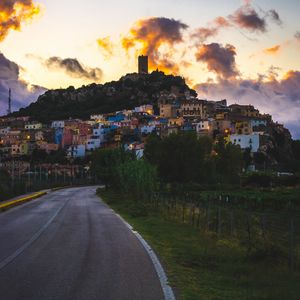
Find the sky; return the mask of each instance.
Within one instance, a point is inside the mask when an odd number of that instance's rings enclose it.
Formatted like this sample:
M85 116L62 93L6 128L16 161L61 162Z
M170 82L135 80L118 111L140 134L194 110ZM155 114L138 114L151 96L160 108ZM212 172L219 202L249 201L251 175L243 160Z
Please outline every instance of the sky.
M77 87L95 82L100 83L118 79L127 73L137 72L137 56L141 54L148 55L151 70L160 69L166 73L183 76L191 87L197 90L199 98L214 100L227 99L229 103L253 104L263 112L271 114L275 120L289 128L294 138L300 138L300 23L299 18L300 0L212 0L208 1L200 0L109 0L10 0L0 2L0 114L4 114L7 108L7 89L12 88L14 110L27 105L48 89L65 88L71 85Z

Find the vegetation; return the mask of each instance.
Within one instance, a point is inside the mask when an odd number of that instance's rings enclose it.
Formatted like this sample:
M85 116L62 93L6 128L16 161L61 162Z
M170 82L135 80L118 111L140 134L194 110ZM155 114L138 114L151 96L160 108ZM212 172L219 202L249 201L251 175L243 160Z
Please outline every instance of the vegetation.
M242 169L248 166L252 155L243 153L240 148L220 140L214 143L207 137L198 138L194 133L187 132L168 136L164 140L154 135L148 138L143 159L139 160L119 149L109 150L97 150L92 157L92 170L109 188L99 192L105 201L129 221L151 244L161 257L167 269L172 285L178 289L181 299L299 299L300 291L297 283L300 278L298 267L299 249L289 242L295 238L292 210L297 215L300 191L296 188L284 187L297 184L298 179L290 176L279 177L273 173L243 173Z
M157 190L157 184L158 184L156 168L146 161L142 160L136 160L135 156L134 156L122 149L101 149L94 152L91 158L92 160L91 169L92 173L98 177L107 187L112 187L123 192L131 195L137 201L151 197L153 193Z
M100 113L108 113L118 111L125 109L130 109L143 104L152 104L156 105L159 92L166 90L170 92L173 85L181 92L189 91L196 96L196 92L190 89L185 83L184 79L178 76L166 75L164 73L155 71L148 75L140 76L136 81L129 76L122 77L119 81L114 81L103 84L93 84L76 89L73 86L66 89L50 90L41 95L36 102L31 104L27 108L22 108L17 112L13 113L12 116L29 116L36 120L46 123L53 120L75 118L88 119L91 114Z
M160 178L163 182L174 183L184 183L195 182L204 184L207 183L227 183L225 182L235 183L239 181L239 175L243 167L242 154L240 147L229 143L225 144L224 140L219 140L214 146L211 139L207 137L197 137L196 133L192 132L184 132L179 134L173 134L163 139L161 139L155 135L151 136L148 140L145 149L145 159L157 167Z
M0 169L0 201L4 199L7 199L11 194L10 187L11 183L11 179L8 172L6 170L2 169Z
M299 272L290 273L286 264L280 264L280 256L275 255L273 249L270 256L266 256L249 255L247 244L242 243L238 239L225 237L219 238L212 232L205 232L186 223L180 223L167 217L158 210L147 206L148 214L138 215L132 211L132 199L128 196L110 190L106 191L100 190L99 194L108 204L125 218L151 245L159 255L166 268L170 282L174 288L179 299L197 300L202 299L215 300L220 299L237 299L266 300L299 299L300 291L299 281L300 277Z

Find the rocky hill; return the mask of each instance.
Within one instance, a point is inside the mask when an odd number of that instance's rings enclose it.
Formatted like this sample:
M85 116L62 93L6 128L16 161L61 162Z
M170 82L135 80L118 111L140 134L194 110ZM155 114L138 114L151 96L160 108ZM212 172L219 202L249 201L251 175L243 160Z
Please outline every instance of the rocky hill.
M87 119L91 114L106 113L117 111L124 109L130 109L143 104L152 104L156 106L160 93L164 91L170 92L174 89L178 94L183 94L188 91L192 94L196 96L196 92L188 87L182 77L170 75L165 75L163 72L155 71L148 75L140 75L135 73L124 76L118 81L114 81L103 84L93 84L76 89L72 87L64 89L49 90L39 97L37 101L24 108L12 114L12 116L29 116L38 121L47 122L58 119L75 118Z

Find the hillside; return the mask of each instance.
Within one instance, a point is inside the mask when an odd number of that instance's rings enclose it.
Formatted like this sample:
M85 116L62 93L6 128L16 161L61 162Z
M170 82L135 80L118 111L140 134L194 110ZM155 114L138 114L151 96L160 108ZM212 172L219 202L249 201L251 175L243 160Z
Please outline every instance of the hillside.
M87 119L91 114L102 113L107 113L117 111L124 109L130 109L142 104L153 104L155 107L160 92L165 91L170 91L175 88L179 93L183 93L188 90L192 95L196 95L196 92L188 87L182 77L170 75L165 75L163 72L155 71L148 75L139 75L135 73L124 76L118 81L114 81L103 84L93 84L76 89L72 87L64 89L49 90L39 97L37 101L24 108L12 114L12 116L29 116L38 121L47 122L57 119L76 118Z

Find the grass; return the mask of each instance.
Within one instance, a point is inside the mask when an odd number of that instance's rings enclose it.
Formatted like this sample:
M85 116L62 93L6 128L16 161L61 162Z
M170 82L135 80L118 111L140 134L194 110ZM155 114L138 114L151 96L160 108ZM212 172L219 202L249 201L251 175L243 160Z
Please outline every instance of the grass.
M228 193L227 194L238 197L257 197L268 200L270 199L274 200L281 199L284 197L285 200L298 200L300 195L300 188L290 187L292 188L282 187L276 187L278 188L268 189L261 189L256 189L250 188L246 189L246 188L238 190L236 189L232 191L223 191L224 194ZM211 191L209 192L202 192L205 193L214 194L212 193L218 194L218 192Z
M167 272L170 283L178 295L177 299L192 300L210 300L233 299L269 300L300 299L300 276L298 272L290 273L285 266L278 265L271 261L255 261L247 256L247 250L236 240L223 239L219 241L214 234L204 233L188 225L164 219L161 215L151 211L143 216L134 217L132 213L133 207L131 200L111 191L101 191L101 197L106 202L116 211L120 214L148 241L159 256Z

